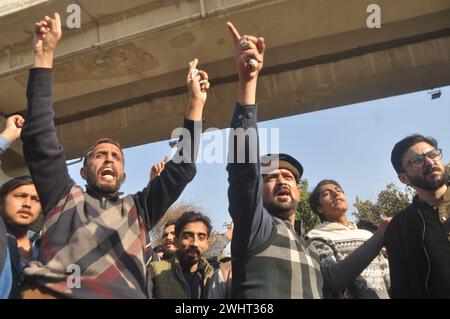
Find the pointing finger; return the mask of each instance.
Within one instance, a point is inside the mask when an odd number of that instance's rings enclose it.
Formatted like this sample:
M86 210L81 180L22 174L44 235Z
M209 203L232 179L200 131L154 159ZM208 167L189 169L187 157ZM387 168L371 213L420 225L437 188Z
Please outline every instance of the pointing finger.
M234 39L234 40L236 43L239 42L239 41L241 37L238 31L231 22L227 22L228 29L229 29Z
M53 25L53 29L57 29L55 30L59 33L62 33L61 25L61 21L60 16L56 11L54 14L54 20L51 22L55 22L56 25Z

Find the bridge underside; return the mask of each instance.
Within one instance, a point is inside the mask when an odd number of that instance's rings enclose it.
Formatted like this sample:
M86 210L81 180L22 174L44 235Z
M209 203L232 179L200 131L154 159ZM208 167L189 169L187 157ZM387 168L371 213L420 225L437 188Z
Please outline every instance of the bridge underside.
M236 76L232 57L232 41L224 22L232 21L242 33L264 36L268 45L264 67L258 86L259 120L267 120L437 87L450 85L450 2L446 0L377 0L381 10L381 29L369 29L366 24L367 16L366 8L373 1L351 0L297 0L275 1L195 0L163 1L135 0L131 1L79 0L81 7L81 29L64 29L55 62L54 95L55 120L60 141L66 151L68 159L79 157L97 138L107 136L118 140L127 147L169 138L172 130L180 126L187 101L185 79L189 61L196 57L200 60L200 67L208 72L213 86L209 94L205 112L206 127L225 128L229 123L235 101ZM56 10L64 14L72 0L31 0L24 8L0 6L0 112L5 116L26 110L25 91L29 68L32 63L30 30L33 22ZM11 176L22 172L21 146L18 142L3 158L2 169Z

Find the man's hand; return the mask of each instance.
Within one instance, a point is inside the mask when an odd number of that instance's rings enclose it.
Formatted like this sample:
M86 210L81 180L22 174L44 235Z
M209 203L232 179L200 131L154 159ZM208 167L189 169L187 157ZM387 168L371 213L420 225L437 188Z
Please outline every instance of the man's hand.
M390 221L391 221L392 217L383 217L383 218L380 222L378 227L377 232L384 236L386 230Z
M53 60L53 53L56 47L58 42L62 36L61 22L59 14L55 13L53 19L47 16L42 20L35 23L32 46L33 46L34 55L35 59L35 67L52 68Z
M20 137L21 131L25 121L23 117L20 115L14 115L9 117L8 117L5 122L3 132L0 134L3 136L7 139L12 143Z
M236 67L239 75L239 85L238 102L243 105L248 104L255 104L256 88L256 83L258 75L262 68L264 60L265 42L264 38L247 35L241 36L238 31L231 22L226 22L233 39L235 46L234 54Z
M156 164L152 166L150 174L150 181L152 181L155 177L160 176L161 173L164 169L166 164L169 160L169 159L166 155L161 163L156 163Z
M196 69L198 63L198 59L194 59L193 61L189 63L190 67L187 76L186 80L188 91L189 101L185 116L189 119L194 120L201 120L202 116L203 108L207 98L207 92L210 88L210 84L208 80L208 75L205 71Z
M233 231L234 227L234 223L232 221L228 226L228 228L226 232L223 234L231 241L232 239Z

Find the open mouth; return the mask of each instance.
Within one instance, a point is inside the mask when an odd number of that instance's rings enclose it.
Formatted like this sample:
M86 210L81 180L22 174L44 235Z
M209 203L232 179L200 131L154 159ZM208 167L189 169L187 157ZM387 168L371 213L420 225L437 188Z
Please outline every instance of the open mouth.
M113 169L109 167L105 167L100 170L100 176L104 179L108 181L112 181L114 179L116 175Z
M283 198L292 196L291 195L291 192L287 189L283 189L275 193L275 197L279 197Z

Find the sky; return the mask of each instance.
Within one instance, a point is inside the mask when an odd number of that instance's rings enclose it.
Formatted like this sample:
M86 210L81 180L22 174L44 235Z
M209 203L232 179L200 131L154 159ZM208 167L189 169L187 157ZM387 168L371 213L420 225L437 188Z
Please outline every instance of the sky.
M424 91L319 111L262 122L257 127L272 130L278 129L279 141L279 151L293 156L301 162L304 168L303 178L307 179L311 190L321 179L335 179L343 188L349 201L348 215L352 220L353 204L357 198L375 201L379 192L392 182L404 191L404 185L399 182L390 162L390 154L394 144L411 133L418 133L436 138L443 151L444 164L450 162L450 132L449 128L450 116L450 86L441 89L442 95L439 99L431 100L430 91ZM181 195L177 202L191 202L203 208L212 220L214 228L220 231L226 231L222 224L231 221L228 210L226 163L205 163L205 156L200 155L201 163L197 164L197 175ZM147 184L151 166L172 152L167 140L124 149L126 162L125 167L127 178L121 189L125 194L137 192ZM85 185L79 174L80 164L69 165L69 173L79 185ZM261 145L261 148L271 151L276 150L276 144ZM204 146L214 137L210 134L203 135ZM227 132L221 129L220 136L227 142ZM261 141L270 140L271 134ZM200 151L206 154L207 150L203 147Z

